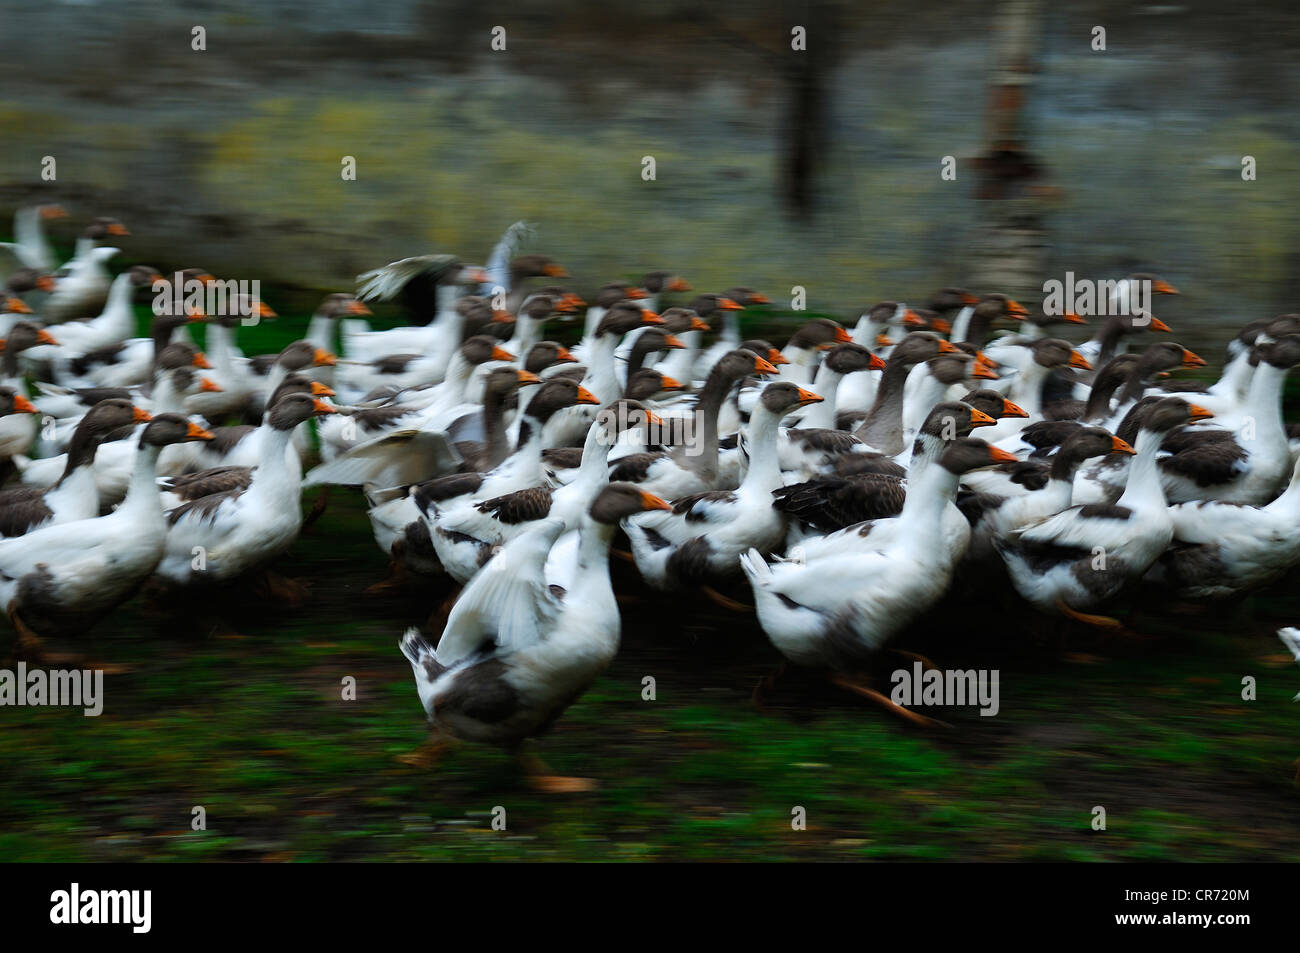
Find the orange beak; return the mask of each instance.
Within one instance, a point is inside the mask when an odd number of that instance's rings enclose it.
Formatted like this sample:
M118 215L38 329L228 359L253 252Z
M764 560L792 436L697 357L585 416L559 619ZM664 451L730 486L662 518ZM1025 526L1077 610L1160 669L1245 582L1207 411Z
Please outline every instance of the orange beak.
M40 412L36 406L29 400L25 397L16 393L13 400L14 412L19 413L28 413L35 414Z
M1086 370L1091 370L1092 366L1078 351L1072 350L1071 352L1068 367Z
M597 405L601 402L590 391L580 385L578 388L577 404L588 404Z
M680 339L673 335L665 335L663 343L665 347L681 349L686 347L685 345Z
M517 371L517 381L520 386L539 384L542 382L541 378L537 375L526 370L521 369Z
M47 331L42 329L37 332L37 339L39 343L49 345L58 345L59 342Z
M761 357L755 356L755 373L760 375L773 374L778 373L776 367L770 362Z
M887 366L885 361L877 355L871 354L868 370L882 370Z
M337 409L321 400L318 399L314 401L314 413L323 415L328 414L334 414L338 413Z
M193 366L199 369L212 369L212 365L208 361L202 352L196 352L193 357L191 363Z
M555 278L566 278L570 275L562 265L552 263L545 266L543 270L545 275Z
M204 321L206 317L205 313L200 309L192 307L188 307L186 313L186 318L189 323L196 323Z
M986 365L976 361L973 367L972 378L977 379L994 380L998 379L997 373Z
M688 292L692 290L692 286L687 282L680 278L675 278L668 289L673 292Z
M200 392L221 392L223 389L216 383L209 378L203 377L200 381Z
M638 300L643 299L648 296L647 292L639 288L629 288L625 295L625 299Z
M131 234L121 223L115 223L108 226L106 230L109 235L118 236L126 236Z
M717 305L720 310L743 310L743 307L733 300L732 299L723 297L718 299Z
M671 511L673 507L663 499L648 492L641 491L642 511L662 510Z
M1136 452L1132 446L1125 441L1116 436L1112 437L1112 447L1110 452L1114 452L1132 455Z
M678 381L666 375L661 375L661 387L665 390L678 390L683 389L683 385Z
M331 397L336 396L335 391L329 387L317 381L311 381L310 390L311 395L318 397Z
M991 461L998 463L1016 463L1020 461L1014 454L996 447L991 446L989 449Z
M186 440L201 440L206 441L214 439L214 435L209 431L201 427L197 424L193 422L189 422L187 426Z
M1174 295L1180 294L1175 287L1162 280L1156 279L1152 285L1152 291L1159 294Z
M942 318L934 318L931 329L940 334L947 334L952 330L952 326L950 322Z
M276 312L263 302L258 301L257 308L259 317L268 318L273 318L277 317Z
M369 307L359 300L353 299L348 305L348 313L359 316L363 316L372 315L373 313Z
M491 321L494 323L511 323L515 321L515 316L504 310L494 310Z
M694 331L710 331L710 325L697 316L692 316L690 329Z
M978 304L979 300L977 296L967 293L962 293L961 298L965 306L972 306Z
M875 343L877 347L886 347L894 345L894 341L888 337L885 333L880 333L877 337Z
M148 412L141 408L133 406L133 421L140 423L146 423L152 420L152 416Z
M642 309L641 316L644 324L664 324L663 319L656 313L648 309Z
M50 275L43 275L36 280L35 287L44 292L49 292L53 291L56 285L56 281L54 277Z
M1150 325L1149 326L1151 331L1160 332L1172 333L1172 329L1164 322L1156 317L1152 316Z
M994 360L989 358L982 352L977 351L975 358L977 363L989 368L995 369L1000 365Z
M925 320L913 310L909 309L904 315L902 320L904 325L911 327L922 327L926 326Z
M11 297L4 300L4 309L11 313L28 314L32 314L32 309L28 306L20 299Z
M1067 323L1086 325L1087 321L1079 315L1072 312L1063 314L1063 320Z
M778 349L770 348L767 360L774 366L785 365L790 363Z
M1023 319L1024 317L1028 316L1029 312L1024 306L1013 300L1008 299L1006 306L1006 311L1010 316Z
M1206 361L1188 349L1183 349L1183 367L1188 368L1197 367L1206 365Z
M562 362L577 362L576 358L567 348L560 346L557 351L557 361Z
M841 326L837 325L835 329L835 341L838 343L852 343L852 336Z
M491 358L494 360L511 362L515 360L515 356L509 352L498 346L494 346L491 353Z
M584 307L586 304L585 300L573 293L566 293L564 297L563 302L571 308L575 310Z
M954 346L950 341L942 340L938 343L939 353L958 353L959 349Z
M1199 405L1189 404L1189 415L1191 420L1199 420L1211 418L1215 415L1209 410Z
M1006 417L1028 418L1029 414L1024 409L1004 398L1002 415Z
M750 302L753 304L770 304L771 302L769 297L760 293L752 293L750 296Z
M60 205L48 205L41 208L41 217L47 219L54 219L66 217L67 213Z
M805 406L814 403L821 402L825 399L823 397L803 388L799 388L798 393L799 399L798 406Z
M314 357L314 364L317 366L333 366L337 364L337 357L327 351L318 348L315 352Z
M996 420L992 417L977 409L971 408L971 421L972 427L991 426L996 424Z

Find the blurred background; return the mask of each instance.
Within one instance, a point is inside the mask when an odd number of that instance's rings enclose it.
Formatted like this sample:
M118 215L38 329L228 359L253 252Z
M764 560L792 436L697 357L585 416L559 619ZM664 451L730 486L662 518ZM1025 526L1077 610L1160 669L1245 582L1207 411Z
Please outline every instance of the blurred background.
M1245 11L1201 1L1173 4L1001 2L887 3L794 2L680 3L399 0L381 5L273 0L196 3L59 0L40 6L6 1L0 52L7 66L0 130L0 211L53 196L78 216L116 215L136 233L124 252L159 265L197 262L215 272L315 290L347 288L356 272L433 248L481 261L507 224L521 218L539 225L538 245L591 285L654 267L678 269L700 288L748 283L783 301L795 284L808 288L810 309L851 311L883 297L917 302L945 283L1041 296L1041 270L1100 278L1153 270L1185 292L1165 308L1178 330L1294 309L1300 161L1300 71L1292 57L1300 16L1293 4L1261 0ZM41 156L58 158L58 182L39 180ZM808 28L807 52L790 51L792 26ZM357 157L357 181L340 180L341 156ZM956 181L940 180L941 157L956 158ZM1257 159L1258 180L1242 181L1242 156ZM192 26L206 28L206 52L191 50ZM506 51L489 48L495 25L506 27ZM657 179L640 178L644 155L656 157ZM1092 50L1095 25L1105 27L1105 51Z
M1035 308L1045 279L1155 272L1183 293L1155 303L1179 341L1215 359L1245 321L1294 310L1300 243L1299 6L1278 0L1249 5L942 1L686 3L426 0L363 4L334 0L51 0L41 5L0 0L0 236L19 205L59 201L72 216L50 226L61 253L92 215L115 215L132 230L113 265L200 266L223 278L256 279L282 319L240 333L248 354L270 351L299 336L322 293L353 289L355 274L397 258L440 251L480 264L510 222L535 223L534 247L567 266L576 292L664 267L705 292L747 284L787 306L793 285L807 288L808 309L849 321L881 298L921 304L944 284L1011 293ZM92 650L115 664L103 717L44 708L4 711L0 742L0 859L954 859L1127 860L1300 859L1293 695L1298 674L1272 632L1295 621L1294 579L1224 610L1146 611L1138 640L1064 644L1020 603L942 606L905 639L945 667L1002 670L1002 715L947 712L954 733L919 736L848 700L797 684L776 714L754 711L749 690L780 660L751 619L648 596L623 579L624 648L606 676L563 718L543 749L556 771L600 778L597 794L559 802L523 792L505 755L469 749L432 774L396 762L423 739L423 716L395 641L405 625L422 623L447 592L365 597L387 569L356 494L340 493L279 568L312 586L312 601L296 610L230 603L218 617L177 618L138 598L97 629ZM1240 700L1240 677L1261 676L1259 702ZM489 810L508 805L510 833L491 832ZM808 831L791 834L791 805L808 808ZM1093 806L1108 808L1110 833L1091 831ZM206 836L190 831L193 805L208 810ZM792 26L807 27L807 51L790 50ZM357 701L340 699L341 678L358 678ZM40 180L45 155L57 158L57 181ZM657 677L658 700L642 700L644 676ZM340 178L342 157L356 157L356 181ZM192 27L205 27L206 51L191 50ZM505 27L506 51L491 50L492 27ZM1257 160L1257 180L1242 181L1243 156ZM956 159L956 181L940 178L943 157ZM643 156L655 157L656 179L642 180Z

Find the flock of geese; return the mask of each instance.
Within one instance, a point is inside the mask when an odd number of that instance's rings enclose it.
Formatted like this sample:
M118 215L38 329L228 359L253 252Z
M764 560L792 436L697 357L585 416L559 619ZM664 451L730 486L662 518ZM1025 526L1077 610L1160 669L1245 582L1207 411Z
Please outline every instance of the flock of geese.
M461 585L436 644L413 627L399 640L435 732L423 761L453 738L515 746L546 729L616 656L621 618L611 579L610 553L631 560L651 590L702 594L727 607L751 612L784 658L895 709L860 674L873 654L948 594L1007 584L1035 608L1093 626L1118 627L1105 609L1139 584L1184 598L1227 598L1274 581L1300 562L1298 445L1281 414L1284 379L1300 361L1300 315L1250 321L1231 338L1220 378L1207 386L1169 376L1207 362L1169 339L1169 326L1137 305L1174 288L1148 274L1118 280L1083 344L1053 336L1086 321L1075 315L1033 314L1008 296L942 289L922 309L889 300L868 308L850 327L822 317L804 320L784 345L743 337L739 315L769 302L749 287L699 295L669 271L603 285L584 302L549 256L517 253L529 230L513 225L481 268L444 254L407 258L359 276L356 294L328 294L299 339L277 354L245 356L237 339L247 315L273 316L261 302L239 301L225 314L194 306L153 317L150 338L135 338L134 301L180 276L204 289L217 280L197 267L166 277L140 264L113 275L107 268L123 225L101 217L83 231L71 261L58 265L43 231L56 207L20 209L9 249L17 261L0 294L0 466L0 601L18 633L18 652L39 657L44 636L78 636L147 583L180 592L240 581L288 599L293 586L267 569L301 532L303 488L321 485L314 518L332 485L360 488L394 587L446 577ZM409 326L373 330L367 300L399 300L410 314ZM547 322L583 320L582 341L571 350L545 337ZM547 791L582 787L532 766L533 782ZM206 351L197 350L188 328L206 323Z

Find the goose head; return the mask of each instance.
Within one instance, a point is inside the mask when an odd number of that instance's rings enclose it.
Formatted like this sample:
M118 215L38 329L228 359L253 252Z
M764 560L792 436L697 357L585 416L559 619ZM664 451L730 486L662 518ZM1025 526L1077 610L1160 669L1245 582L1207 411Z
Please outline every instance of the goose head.
M1031 343L1030 348L1034 365L1046 370L1064 367L1091 370L1091 365L1069 342L1054 338L1044 338Z
M918 439L922 436L936 438L946 442L967 436L976 428L995 425L996 417L962 401L945 401L935 405L927 416L918 433Z
M97 217L90 222L81 233L81 237L98 242L117 237L127 236L131 234L122 223L115 218L107 217Z
M661 294L667 292L684 293L692 290L691 285L675 273L668 271L653 271L648 273L642 278L640 286L652 294Z
M828 350L823 361L824 366L834 372L841 375L870 370L884 370L886 362L865 347L855 343L839 343Z
M525 369L518 369L511 367L497 367L487 374L483 383L483 404L488 405L495 401L498 405L523 386L541 385L542 381L536 374Z
M101 443L111 439L125 437L137 424L149 422L152 418L150 414L124 398L108 398L93 405L82 418L75 429L68 446L69 458L84 458Z
M738 349L729 352L720 359L710 373L710 377L716 376L729 384L743 379L751 375L767 375L777 373L775 366L764 357L750 350Z
M371 309L353 295L348 293L332 293L324 297L315 312L315 316L330 319L336 319L368 316L372 314Z
M1288 333L1262 343L1257 343L1254 349L1254 355L1258 361L1279 369L1287 370L1300 364L1300 334Z
M1015 463L1019 461L1015 455L991 445L980 439L971 437L964 437L956 440L945 450L938 460L940 466L957 476L979 469L1007 463Z
M682 307L672 307L661 312L660 316L663 321L664 330L671 334L680 334L692 331L707 331L711 328L693 309Z
M611 336L618 337L640 326L650 324L662 324L662 320L657 314L630 301L621 301L609 309L596 327L595 334L597 338Z
M791 337L787 346L791 348L818 350L828 349L838 343L849 343L853 340L848 333L838 322L824 318L815 318L804 323Z
M801 407L824 401L824 397L786 381L779 381L770 384L762 390L755 411L762 409L778 419Z
M588 509L589 515L595 522L611 526L616 525L622 520L639 512L655 510L664 510L671 511L672 507L668 502L631 484L617 482L608 484L595 498Z
M18 413L25 413L36 414L40 412L27 398L12 388L5 386L0 386L0 417Z
M267 422L276 430L291 430L312 417L338 413L334 407L308 393L295 392L283 395L270 409L267 415Z
M743 342L739 345L739 349L748 351L764 359L774 366L778 366L791 363L788 359L768 341L760 339L751 339Z
M476 335L469 338L460 346L459 353L462 358L472 366L477 366L492 361L502 361L511 362L515 360L515 355L501 347L498 341L485 335Z
M530 254L516 257L510 262L509 271L512 285L516 285L523 280L534 277L565 278L569 276L567 270L548 256L540 254Z
M1008 417L1023 418L1030 416L1025 410L1007 399L997 391L987 388L979 388L970 391L961 398L961 402L969 405L995 420Z
M9 334L5 339L0 340L0 349L7 353L18 353L40 345L55 345L59 343L49 332L32 322L23 320L16 323L11 327Z
M326 385L322 383L297 374L289 374L271 395L268 405L273 407L285 396L295 393L307 394L314 397L322 398L335 396L335 391Z
M683 384L675 379L652 368L642 368L629 376L624 395L629 399L636 400L647 400L666 392L684 390Z
M689 307L701 317L706 319L715 314L727 312L737 312L743 310L744 306L728 294L702 293L690 302ZM763 303L767 303L765 297Z
M952 324L935 311L927 309L909 309L903 317L902 322L905 327L914 331L928 331L938 334L948 334L952 328Z
M1063 468L1070 472L1086 459L1107 455L1112 453L1132 455L1136 452L1128 442L1100 427L1082 426L1063 442L1054 459L1054 463L1059 460Z
M770 298L764 294L760 293L749 287L738 286L726 290L721 297L727 299L736 304L741 308L747 308L759 305L767 305L771 303Z
M599 405L599 401L592 393L575 381L563 378L551 378L541 384L533 398L529 403L525 415L540 423L544 423L560 410L579 405Z
M661 418L639 401L624 397L605 405L596 416L594 426L599 428L600 443L605 446L611 446L617 443L621 433L639 428L661 428L664 422Z
M976 305L980 299L964 289L953 287L946 287L932 294L927 309L941 313L958 310L964 307ZM896 303L892 303L896 309Z
M173 413L164 413L153 417L140 434L140 443L142 447L162 447L183 442L208 441L214 439L214 435L182 415Z
M306 340L297 340L286 346L277 357L275 363L287 371L300 371L308 367L321 366L332 366L337 364L337 357L331 353L317 346Z
M24 266L16 269L9 275L4 284L4 291L13 295L24 294L33 291L41 291L48 292L53 290L55 282L53 277L36 269Z
M576 363L576 359L566 347L553 341L542 341L533 345L525 357L524 368L534 374L539 374L548 368L560 363Z
M605 284L598 289L593 298L593 306L606 309L626 300L640 300L647 297L646 293L624 281L616 281Z
M155 366L158 371L164 372L179 368L211 369L211 366L202 352L189 343L178 342L167 345L159 352Z

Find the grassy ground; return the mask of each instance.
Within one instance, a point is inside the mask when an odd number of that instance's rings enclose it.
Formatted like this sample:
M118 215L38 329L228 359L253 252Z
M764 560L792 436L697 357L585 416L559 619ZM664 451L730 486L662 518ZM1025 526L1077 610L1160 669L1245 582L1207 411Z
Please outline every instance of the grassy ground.
M905 633L898 645L928 655L943 668L999 668L1002 711L988 719L970 709L942 711L950 730L917 730L798 673L778 683L766 712L750 704L750 689L780 661L751 618L688 600L666 600L641 589L625 564L615 566L624 612L624 645L612 667L537 747L554 770L598 780L591 794L552 798L528 791L505 753L462 746L431 770L398 762L424 739L424 716L396 641L406 625L422 623L447 594L438 584L394 598L364 594L386 571L356 494L338 490L327 511L276 568L309 584L312 596L301 610L276 609L245 587L176 611L139 596L94 631L80 648L126 670L107 676L105 712L96 719L62 708L9 708L0 712L0 858L11 860L292 860L677 859L1300 860L1300 796L1295 785L1297 672L1272 632L1297 618L1293 580L1237 606L1212 612L1150 601L1132 610L1129 635L1104 639L1045 620L1005 597L954 599ZM302 331L299 318L248 331L248 351L270 350ZM1241 700L1241 679L1258 679L1258 701ZM207 830L189 829L195 805L206 810ZM886 655L881 662L881 687L890 669L910 664ZM1090 829L1096 806L1107 811L1107 831ZM792 830L793 808L806 809L807 830ZM356 700L342 700L344 677L356 678ZM642 699L644 677L655 678L655 700ZM492 830L492 811L505 810L506 830Z

